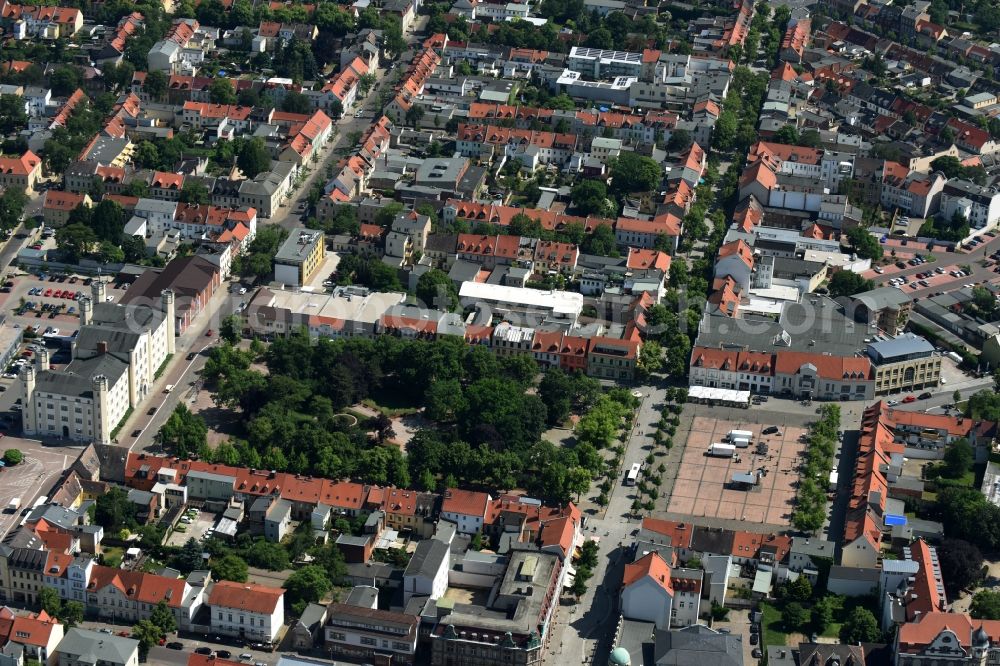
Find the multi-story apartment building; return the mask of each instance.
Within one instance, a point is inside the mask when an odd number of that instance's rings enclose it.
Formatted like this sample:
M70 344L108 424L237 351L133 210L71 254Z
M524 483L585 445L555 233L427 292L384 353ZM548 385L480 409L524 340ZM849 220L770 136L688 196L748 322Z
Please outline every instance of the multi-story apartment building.
M947 220L956 215L964 217L973 229L982 229L996 226L1000 220L1000 192L995 188L989 188L964 180L950 180L942 188L940 209L941 213Z
M322 265L325 254L325 235L322 231L305 229L299 229L288 237L279 249L274 258L275 280L285 284L301 286L308 284L317 269Z
M324 643L326 651L334 656L374 663L388 659L393 664L412 666L416 652L419 622L417 617L400 613L351 605L343 603L333 603L328 607L327 622L324 628Z

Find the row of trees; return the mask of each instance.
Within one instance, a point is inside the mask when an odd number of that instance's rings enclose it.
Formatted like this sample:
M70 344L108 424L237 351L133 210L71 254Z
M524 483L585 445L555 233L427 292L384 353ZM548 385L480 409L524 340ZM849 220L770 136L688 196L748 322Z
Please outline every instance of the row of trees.
M836 404L824 404L820 410L820 419L811 426L808 435L808 444L803 465L800 471L800 480L795 507L792 514L792 523L797 529L807 532L814 532L821 527L826 515L826 476L831 468L837 441L837 434L840 423L840 407Z

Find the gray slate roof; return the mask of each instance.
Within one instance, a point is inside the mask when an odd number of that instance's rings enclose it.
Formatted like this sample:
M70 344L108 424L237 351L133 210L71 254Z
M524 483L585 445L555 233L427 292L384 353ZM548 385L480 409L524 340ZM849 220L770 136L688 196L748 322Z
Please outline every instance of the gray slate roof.
M703 625L693 625L674 631L655 631L655 666L704 666L709 663L715 666L743 666L743 651L741 638L730 634L721 634Z

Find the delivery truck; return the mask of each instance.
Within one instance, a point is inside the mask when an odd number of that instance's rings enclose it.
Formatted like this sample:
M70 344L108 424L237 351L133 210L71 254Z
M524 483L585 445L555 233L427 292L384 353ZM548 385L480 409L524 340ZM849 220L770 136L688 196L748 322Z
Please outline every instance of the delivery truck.
M728 432L726 440L731 443L736 439L744 439L748 441L752 439L753 435L752 431L738 430L732 430Z
M729 443L733 445L737 448L749 448L751 441L749 438L739 437L734 437L729 440Z
M20 508L21 504L21 499L18 497L13 497L10 501L7 507L6 511L10 513L14 513Z
M719 443L714 443L710 445L707 453L709 456L722 457L734 457L736 448L733 444Z

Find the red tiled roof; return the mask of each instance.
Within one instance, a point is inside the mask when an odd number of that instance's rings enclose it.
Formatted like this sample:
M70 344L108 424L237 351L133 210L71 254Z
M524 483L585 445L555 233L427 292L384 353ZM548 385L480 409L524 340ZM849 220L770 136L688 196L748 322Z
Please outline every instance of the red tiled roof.
M250 583L241 583L229 581L219 581L213 585L207 602L211 606L239 610L258 614L271 615L282 601L284 590L280 588L276 588Z
M441 513L452 513L461 515L485 517L491 498L487 493L454 488L445 490Z
M672 547L680 549L690 547L693 533L691 524L661 519L647 517L642 519L642 529L650 531L668 538Z
M117 588L124 596L133 601L154 605L163 600L169 607L179 608L184 598L185 580L166 577L144 572L127 570L95 565L93 568L87 591L96 592L110 586Z
M18 644L32 646L38 648L44 648L48 647L53 629L60 624L58 620L50 616L43 610L36 614L31 612L27 615L14 617L10 635L12 641Z
M31 151L29 150L19 157L7 157L0 155L0 174L13 174L26 176L36 169L41 163L41 159Z
M626 564L623 579L623 588L627 588L648 576L672 597L674 592L671 583L671 573L670 568L664 559L656 552L651 552L633 563Z

